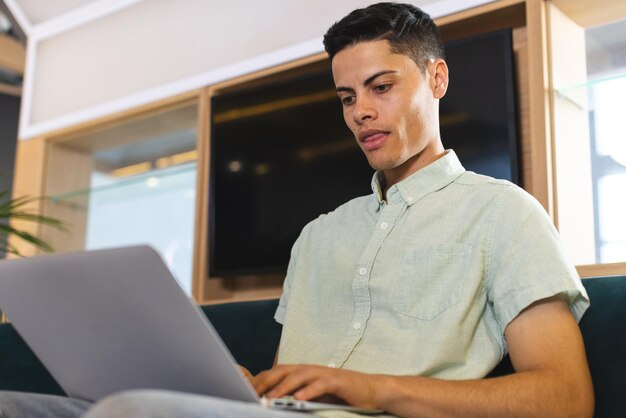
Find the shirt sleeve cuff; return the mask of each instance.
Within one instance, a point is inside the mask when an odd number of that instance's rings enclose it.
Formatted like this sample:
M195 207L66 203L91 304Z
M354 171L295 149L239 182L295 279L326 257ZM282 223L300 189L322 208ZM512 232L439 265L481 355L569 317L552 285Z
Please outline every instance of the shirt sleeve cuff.
M502 330L526 308L534 302L560 294L565 294L568 300L570 309L578 323L590 304L587 294L582 285L578 286L565 287L561 284L556 283L546 287L546 284L540 284L522 289L518 289L500 297L498 302L495 307L495 312L497 320Z

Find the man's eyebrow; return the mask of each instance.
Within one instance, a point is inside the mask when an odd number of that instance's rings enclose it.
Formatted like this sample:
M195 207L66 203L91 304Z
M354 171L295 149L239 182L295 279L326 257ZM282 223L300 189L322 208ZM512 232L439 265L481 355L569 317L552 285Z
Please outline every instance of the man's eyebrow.
M366 79L363 83L364 86L368 86L370 84L377 78L383 75L391 73L395 73L398 71L392 70L383 70L374 74ZM348 87L344 87L340 86L336 88L336 93L343 92L354 92L354 89Z

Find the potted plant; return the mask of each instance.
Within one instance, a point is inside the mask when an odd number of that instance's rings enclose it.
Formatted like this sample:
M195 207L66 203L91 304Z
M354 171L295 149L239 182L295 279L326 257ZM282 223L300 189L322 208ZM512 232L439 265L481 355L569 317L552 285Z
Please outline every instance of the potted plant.
M62 221L53 218L32 213L26 207L31 203L42 198L25 196L17 198L9 199L9 191L0 191L0 253L12 254L21 257L23 256L17 248L8 241L11 236L15 236L43 251L48 252L53 251L52 246L43 240L32 234L26 231L21 230L11 225L10 221L13 219L47 225L55 229L62 231L66 230Z

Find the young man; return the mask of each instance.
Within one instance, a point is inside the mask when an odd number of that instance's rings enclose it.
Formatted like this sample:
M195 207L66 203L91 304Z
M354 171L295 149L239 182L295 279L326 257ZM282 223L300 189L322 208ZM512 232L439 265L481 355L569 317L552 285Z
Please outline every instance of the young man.
M353 12L329 29L324 44L331 58L333 75L346 122L376 173L372 181L373 194L353 200L308 224L295 244L276 318L283 326L277 366L250 379L259 393L272 397L292 395L299 399L333 399L357 406L381 409L402 417L524 417L549 416L590 417L593 413L593 391L581 336L576 322L588 306L587 296L572 266L566 261L555 230L539 204L513 184L466 172L452 150L445 151L439 135L438 104L448 87L448 71L437 30L431 19L415 6L383 3ZM254 416L281 417L282 413L207 397L157 392L123 394L104 401L89 412L88 418L111 416ZM493 379L483 379L508 351L517 373Z
M536 201L512 184L465 172L452 151L445 152L439 135L438 104L448 87L448 70L434 23L414 6L382 3L352 13L330 29L324 38L345 120L373 168L378 171L372 183L375 195L353 200L307 226L296 243L277 318L284 326L279 355L279 366L252 379L258 391L275 397L293 393L297 399L311 399L329 395L354 405L383 409L398 416L592 416L593 393L581 337L576 322L588 305L585 294L573 268L567 263L552 224ZM482 379L508 350L517 373L497 379ZM319 366L297 365L310 362Z

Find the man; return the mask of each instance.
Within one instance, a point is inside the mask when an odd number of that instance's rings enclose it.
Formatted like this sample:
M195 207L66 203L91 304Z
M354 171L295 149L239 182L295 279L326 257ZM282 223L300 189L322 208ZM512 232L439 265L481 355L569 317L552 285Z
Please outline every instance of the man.
M439 135L438 103L448 88L448 71L435 25L427 15L411 5L383 3L354 11L329 29L324 38L345 120L376 173L372 182L373 195L357 198L308 224L295 244L276 318L283 326L277 366L250 379L258 392L272 398L290 394L299 399L331 399L357 406L384 410L401 417L528 417L545 416L590 417L593 413L593 390L577 321L589 303L574 269L566 261L554 229L540 205L515 185L464 171L452 150L445 151ZM288 416L281 413L213 398L160 392L120 394L97 405L87 416L93 418L108 416ZM489 380L484 378L508 351L517 373Z
M593 408L592 389L580 333L567 304L578 317L586 307L584 293L572 268L566 262L549 221L537 203L513 185L465 172L452 152L445 153L439 136L438 105L448 86L448 71L433 22L415 7L396 4L382 4L354 12L332 27L325 36L325 47L331 58L334 79L347 124L377 174L373 184L374 196L356 199L307 226L295 246L277 318L284 326L278 363L332 363L341 370L318 366L280 366L259 375L253 380L258 391L273 396L292 394L304 400L329 395L351 404L385 410L400 416L592 416ZM507 349L517 374L496 379L481 380L498 362Z

